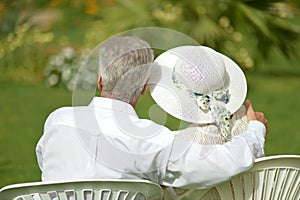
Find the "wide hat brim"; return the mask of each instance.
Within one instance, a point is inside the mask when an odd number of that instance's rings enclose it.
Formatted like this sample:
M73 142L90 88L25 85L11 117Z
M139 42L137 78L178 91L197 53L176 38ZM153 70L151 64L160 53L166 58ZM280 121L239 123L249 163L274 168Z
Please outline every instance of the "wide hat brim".
M205 112L199 108L194 98L184 89L176 87L172 79L172 75L173 69L179 58L171 49L158 56L155 60L155 65L153 65L148 85L151 95L154 100L164 111L177 118L188 122L201 124L206 123L213 123L215 120L210 111ZM228 111L232 114L236 112L241 107L245 100L247 93L247 84L245 76L240 67L232 60L223 54L216 52L218 54L222 57L228 76L228 86L230 97L228 102L225 106ZM201 48L208 48L206 47L198 46Z

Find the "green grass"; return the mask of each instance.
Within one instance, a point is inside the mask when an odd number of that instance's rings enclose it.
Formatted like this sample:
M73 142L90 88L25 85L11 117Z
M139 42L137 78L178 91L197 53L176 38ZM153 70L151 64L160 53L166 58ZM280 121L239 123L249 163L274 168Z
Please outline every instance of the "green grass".
M35 153L35 146L39 138L42 134L44 120L51 111L56 108L65 105L70 105L71 101L71 95L72 94L60 89L54 89L48 88L42 84L40 85L19 84L13 83L0 83L1 96L0 101L0 166L0 187L7 184L21 182L40 180L40 173L36 162Z
M40 180L40 172L36 161L35 152L35 146L42 133L44 121L50 112L59 107L72 104L72 93L58 88L49 88L42 84L34 84L0 83L1 94L0 103L0 170L0 187L9 184L20 182L36 181ZM248 96L251 99L256 110L264 111L269 121L269 133L266 140L266 155L285 154L299 154L300 150L300 122L299 124L300 103L300 78L296 76L283 76L257 75L252 73L247 75L249 87ZM145 118L149 118L149 108L156 114L158 114L158 122L163 123L165 119L165 115L156 108L152 106L153 102L148 92L146 96L142 96L137 106L138 114ZM172 129L176 129L179 125L179 121L173 118L167 117L166 126Z
M291 76L287 77L255 75L247 75L249 86L248 97L252 100L254 107L257 111L262 111L264 112L269 123L269 133L266 139L266 152L268 155L281 154L300 154L300 125L299 121L300 105L300 77L294 76L296 77Z

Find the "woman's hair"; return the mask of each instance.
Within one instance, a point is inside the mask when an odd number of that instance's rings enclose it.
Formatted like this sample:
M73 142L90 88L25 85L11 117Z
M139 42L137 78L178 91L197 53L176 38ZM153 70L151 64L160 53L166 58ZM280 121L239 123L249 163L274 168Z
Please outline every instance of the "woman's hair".
M100 57L99 72L102 77L102 90L101 92L103 96L108 95L115 99L118 99L129 103L136 100L140 94L146 82L149 77L151 70L150 66L153 62L154 56L149 44L139 38L126 36L127 37L115 37L108 40L103 43L100 47Z

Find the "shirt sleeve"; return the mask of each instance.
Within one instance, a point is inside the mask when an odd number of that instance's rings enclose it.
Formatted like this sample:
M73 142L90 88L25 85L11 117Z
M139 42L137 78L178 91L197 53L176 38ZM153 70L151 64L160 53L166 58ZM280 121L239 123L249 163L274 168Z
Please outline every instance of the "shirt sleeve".
M264 145L266 130L264 125L258 121L250 121L246 132L234 137L231 141L221 145L202 145L187 140L183 140L182 137L176 137L173 146L166 172L166 176L164 180L163 179L161 184L166 186L177 187L188 189L202 189L210 187L221 182L225 181L238 174L249 169L253 164L255 159L264 155Z

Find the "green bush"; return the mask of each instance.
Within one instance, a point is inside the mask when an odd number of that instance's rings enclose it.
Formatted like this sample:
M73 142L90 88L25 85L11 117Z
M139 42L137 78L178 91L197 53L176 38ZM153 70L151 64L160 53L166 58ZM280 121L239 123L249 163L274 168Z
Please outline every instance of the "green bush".
M42 80L42 72L45 66L47 54L47 48L49 43L53 41L53 33L49 32L43 32L36 28L31 26L27 23L16 26L13 32L10 33L0 40L0 80L24 81L29 82L34 82Z

